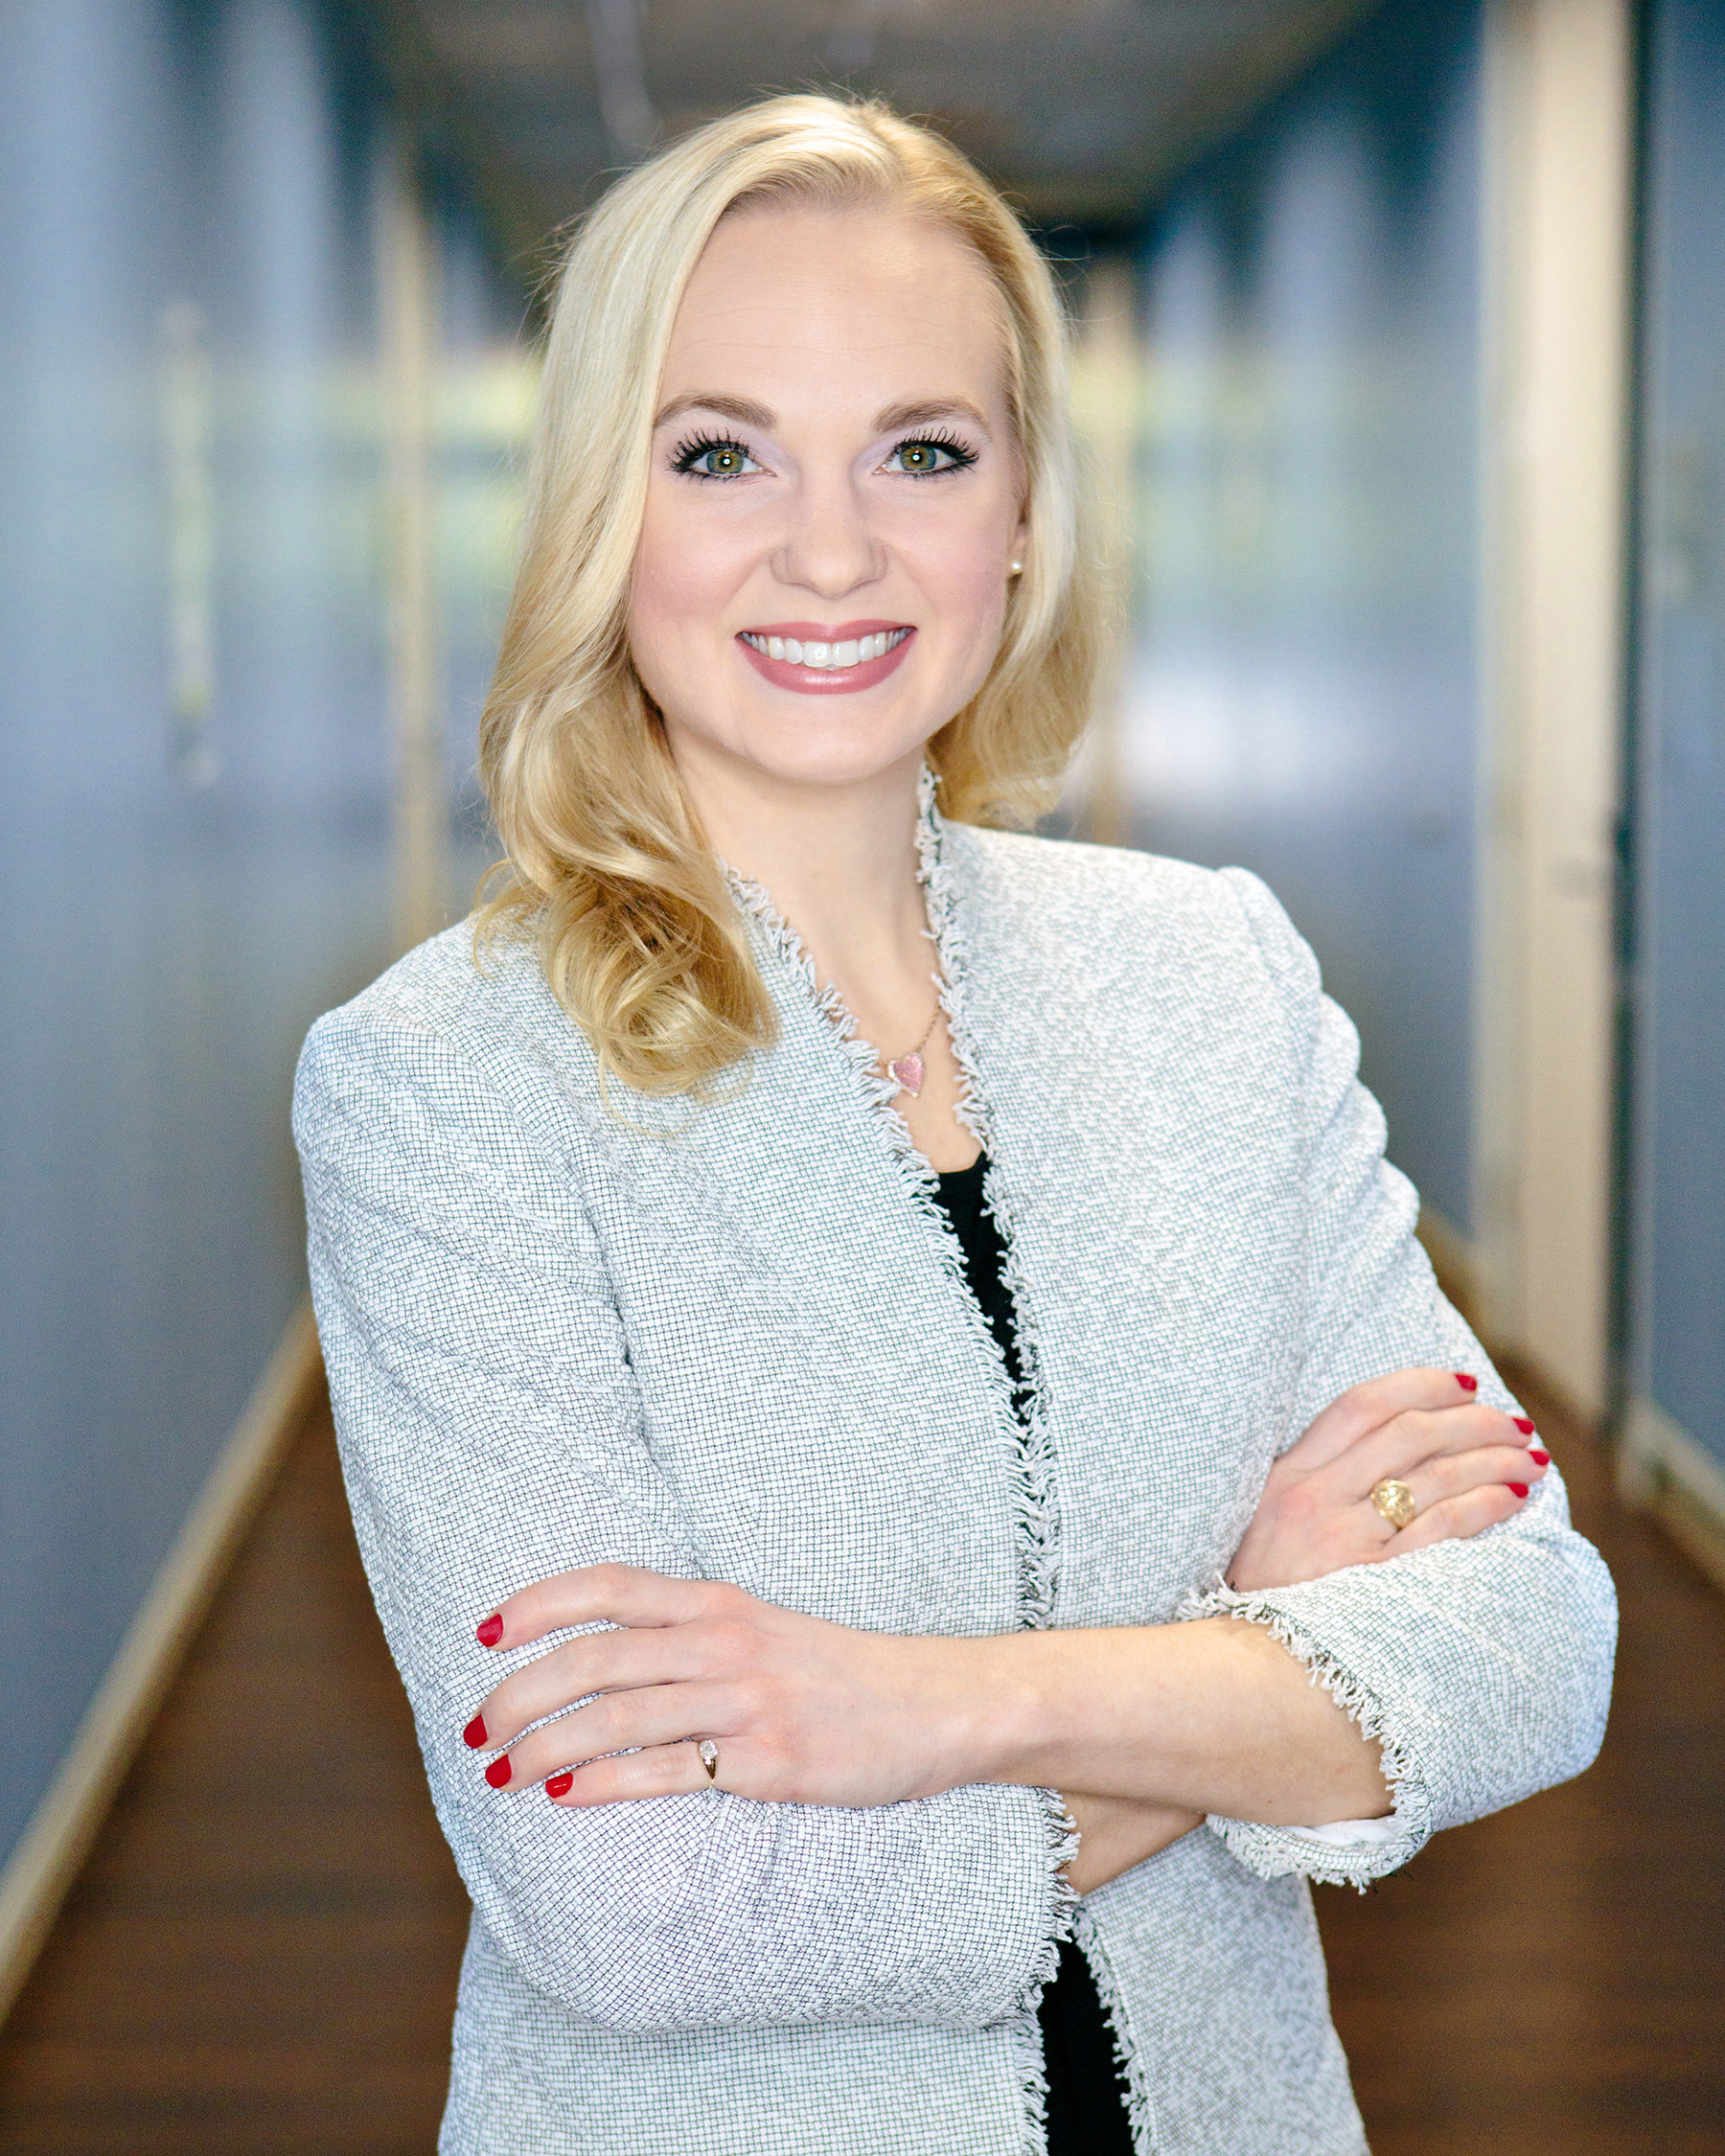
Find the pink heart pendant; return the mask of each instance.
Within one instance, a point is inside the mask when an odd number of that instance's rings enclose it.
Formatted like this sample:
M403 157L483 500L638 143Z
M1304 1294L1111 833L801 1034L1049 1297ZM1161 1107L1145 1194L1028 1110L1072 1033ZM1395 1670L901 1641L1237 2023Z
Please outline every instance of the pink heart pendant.
M919 1053L913 1051L887 1064L888 1074L900 1089L914 1098L919 1096L925 1074L923 1060Z

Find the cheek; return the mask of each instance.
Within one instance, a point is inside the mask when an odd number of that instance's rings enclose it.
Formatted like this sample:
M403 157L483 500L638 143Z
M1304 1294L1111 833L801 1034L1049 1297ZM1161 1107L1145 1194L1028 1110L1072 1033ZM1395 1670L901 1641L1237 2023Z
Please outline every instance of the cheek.
M999 548L996 544L978 554L963 566L961 585L954 596L976 622L979 631L997 639L1004 620L1006 593Z
M992 526L980 533L954 534L948 546L929 548L918 580L952 626L954 656L986 648L991 654L1002 631L1006 597L1000 535Z
M912 562L915 580L951 624L962 643L998 638L1004 615L1006 595L1005 565L1017 521L1015 508L1004 500L955 507L952 515L919 519L900 533L903 551Z
M747 567L735 535L726 531L721 522L701 517L697 506L651 492L632 572L629 631L640 663L652 651L669 658L676 650L690 648L712 633Z
M701 574L701 553L685 544L678 529L678 519L650 499L635 555L631 585L630 617L632 635L638 639L643 634L655 641L687 616Z

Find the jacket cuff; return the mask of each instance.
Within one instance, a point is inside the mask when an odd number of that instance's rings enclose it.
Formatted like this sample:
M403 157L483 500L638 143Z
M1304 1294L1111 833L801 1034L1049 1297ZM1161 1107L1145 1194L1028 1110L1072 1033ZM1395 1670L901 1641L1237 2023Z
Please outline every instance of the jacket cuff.
M1326 1690L1367 1737L1380 1743L1382 1768L1394 1808L1387 1820L1366 1823L1373 1829L1369 1837L1345 1839L1335 1830L1278 1826L1211 1815L1206 1822L1236 1859L1253 1871L1267 1878L1296 1872L1324 1883L1351 1885L1359 1889L1403 1866L1430 1839L1433 1812L1425 1779L1380 1700L1280 1603L1275 1591L1241 1594L1219 1580L1183 1604L1178 1614L1183 1620L1223 1616L1262 1625L1308 1670L1311 1683Z

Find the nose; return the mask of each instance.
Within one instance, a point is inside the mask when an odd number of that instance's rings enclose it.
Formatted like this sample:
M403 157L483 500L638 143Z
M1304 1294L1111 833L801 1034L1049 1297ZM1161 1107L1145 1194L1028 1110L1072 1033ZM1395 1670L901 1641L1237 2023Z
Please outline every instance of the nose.
M807 476L797 491L790 525L772 562L774 573L785 584L804 588L824 599L838 600L881 578L886 566L886 548L869 524L864 504L848 473Z

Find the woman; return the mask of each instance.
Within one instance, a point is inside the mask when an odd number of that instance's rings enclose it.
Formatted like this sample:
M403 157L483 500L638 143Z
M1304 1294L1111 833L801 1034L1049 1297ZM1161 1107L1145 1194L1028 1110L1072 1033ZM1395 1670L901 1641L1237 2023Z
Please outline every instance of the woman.
M361 1548L415 1709L440 1815L475 1901L443 2146L449 2151L1020 2151L1054 2147L1322 2156L1364 2145L1325 1994L1306 1878L1368 1881L1405 1862L1430 1833L1579 1771L1598 1745L1608 1684L1613 1599L1532 1434L1430 1276L1344 1021L1276 904L1254 879L999 831L1046 802L1083 722L1091 678L1092 574L1075 538L1058 303L1046 269L996 195L943 144L877 108L799 96L707 126L618 183L574 244L556 303L524 557L483 736L484 771L516 882L483 926L436 937L311 1033L296 1098L319 1318Z

